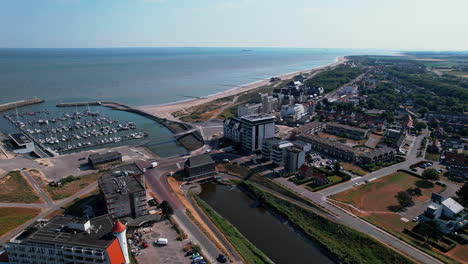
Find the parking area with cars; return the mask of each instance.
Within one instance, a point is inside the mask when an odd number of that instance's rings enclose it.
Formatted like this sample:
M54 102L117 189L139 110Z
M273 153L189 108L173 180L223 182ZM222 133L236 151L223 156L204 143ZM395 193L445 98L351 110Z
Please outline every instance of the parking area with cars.
M186 257L183 249L187 242L188 241L178 241L177 239L178 233L172 228L172 224L167 220L158 222L147 228L141 230L142 239L148 246L137 251L134 254L138 262L143 263L156 263L179 264L184 264L191 263L191 260ZM161 243L165 239L167 239L167 243ZM160 244L155 242L159 240Z
M313 165L317 167L323 167L328 169L332 169L334 163L338 161L333 159L328 158L322 154L316 153L310 153L312 160Z

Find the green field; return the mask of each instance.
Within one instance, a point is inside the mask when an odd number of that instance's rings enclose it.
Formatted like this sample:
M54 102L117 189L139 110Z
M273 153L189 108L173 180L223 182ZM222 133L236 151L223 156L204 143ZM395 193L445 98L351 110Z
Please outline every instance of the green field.
M0 209L0 237L10 231L26 222L31 219L37 216L41 211L40 209L24 208L4 207Z
M208 216L215 225L223 232L226 237L230 242L248 263L272 263L263 252L254 245L246 238L227 220L220 215L210 206L207 203L197 196L193 196L198 204Z
M333 255L338 258L340 263L371 263L375 264L400 263L413 263L413 262L367 235L332 221L287 201L276 197L244 181L241 185L258 197L262 195L268 208L286 217L294 225L323 246Z
M32 188L23 176L20 171L12 171L0 179L0 202L13 203L36 203L40 202L40 198L36 194Z

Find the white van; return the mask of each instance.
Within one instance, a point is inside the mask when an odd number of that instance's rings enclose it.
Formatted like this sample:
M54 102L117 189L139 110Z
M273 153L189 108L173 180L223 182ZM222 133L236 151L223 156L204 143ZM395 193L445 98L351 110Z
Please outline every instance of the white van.
M155 243L155 244L160 245L167 245L168 243L168 239L166 238L160 238L156 240Z

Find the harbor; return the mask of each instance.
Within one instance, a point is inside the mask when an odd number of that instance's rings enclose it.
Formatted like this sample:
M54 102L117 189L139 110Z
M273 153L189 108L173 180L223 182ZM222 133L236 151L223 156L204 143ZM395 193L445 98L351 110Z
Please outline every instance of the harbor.
M5 114L4 117L12 123L18 130L30 139L47 154L53 156L74 152L100 146L126 141L142 139L149 135L144 131L138 128L135 122L123 122L113 118L107 117L100 113L95 111L91 111L88 106L88 110L68 112L64 111L52 112L45 110L26 112L18 112L17 108L15 113Z

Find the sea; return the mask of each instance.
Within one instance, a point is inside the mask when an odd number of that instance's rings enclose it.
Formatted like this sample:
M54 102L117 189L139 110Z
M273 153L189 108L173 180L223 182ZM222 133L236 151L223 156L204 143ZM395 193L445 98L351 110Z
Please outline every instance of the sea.
M324 49L269 48L189 48L108 48L86 49L0 49L0 104L37 97L46 101L42 104L18 108L20 112L41 110L54 111L58 114L68 110L58 109L54 106L59 102L96 101L108 100L117 101L136 106L156 105L191 99L195 97L206 96L235 88L239 86L286 73L303 70L333 63L339 56L371 54L393 54L388 50ZM158 155L167 156L183 153L184 149L174 141L168 142L167 136L171 134L167 129L153 121L127 113L93 107L92 111L96 111L119 120L135 120L142 129L149 130L150 138L154 139L151 144L157 144L152 148ZM0 118L0 130L6 133L15 131L4 118ZM162 137L167 137L163 140L157 140ZM12 110L5 114L11 114Z

